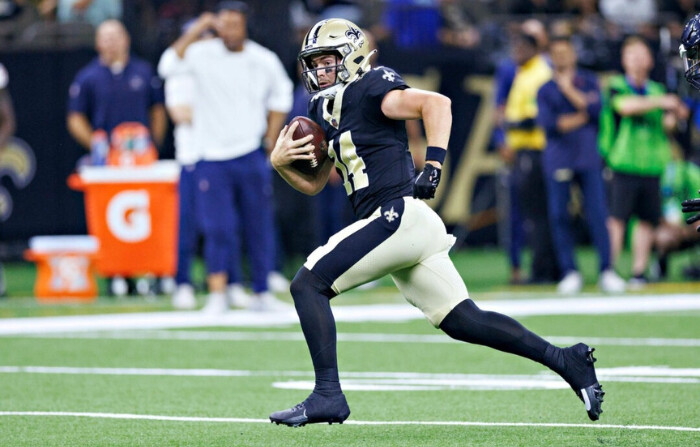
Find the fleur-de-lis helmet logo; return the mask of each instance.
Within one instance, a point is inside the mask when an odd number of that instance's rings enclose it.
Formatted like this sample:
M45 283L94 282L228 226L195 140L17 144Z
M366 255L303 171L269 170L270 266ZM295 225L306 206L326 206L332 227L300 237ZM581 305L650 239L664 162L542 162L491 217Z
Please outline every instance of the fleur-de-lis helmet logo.
M350 28L344 33L346 37L354 42L356 42L361 39L362 35L360 30L352 27L348 27Z

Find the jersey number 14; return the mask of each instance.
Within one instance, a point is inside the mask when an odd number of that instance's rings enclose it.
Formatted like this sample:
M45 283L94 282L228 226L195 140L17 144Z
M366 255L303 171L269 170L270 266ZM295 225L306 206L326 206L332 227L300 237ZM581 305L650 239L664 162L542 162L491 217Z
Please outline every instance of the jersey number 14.
M366 165L363 159L357 153L356 147L352 140L351 131L346 131L341 134L339 140L340 154L337 153L334 146L334 141L329 141L328 152L329 156L333 159L335 165L341 173L344 181L344 185L347 196L358 190L369 186L369 179L366 173Z

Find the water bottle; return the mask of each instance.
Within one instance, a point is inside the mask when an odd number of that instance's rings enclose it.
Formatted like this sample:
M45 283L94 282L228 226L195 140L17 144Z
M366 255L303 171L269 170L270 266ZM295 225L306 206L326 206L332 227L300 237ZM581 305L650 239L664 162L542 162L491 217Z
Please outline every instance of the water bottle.
M99 129L94 131L91 138L91 161L93 166L102 166L106 165L109 148L109 143L107 134L103 129Z

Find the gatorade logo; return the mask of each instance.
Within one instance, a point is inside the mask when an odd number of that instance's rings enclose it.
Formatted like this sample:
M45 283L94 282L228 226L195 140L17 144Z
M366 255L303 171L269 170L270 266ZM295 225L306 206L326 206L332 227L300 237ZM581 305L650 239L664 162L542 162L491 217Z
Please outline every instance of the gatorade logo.
M151 217L149 209L150 201L150 196L146 190L129 190L118 193L114 196L108 205L107 210L107 224L109 229L114 236L121 241L133 243L140 242L147 239L151 234Z

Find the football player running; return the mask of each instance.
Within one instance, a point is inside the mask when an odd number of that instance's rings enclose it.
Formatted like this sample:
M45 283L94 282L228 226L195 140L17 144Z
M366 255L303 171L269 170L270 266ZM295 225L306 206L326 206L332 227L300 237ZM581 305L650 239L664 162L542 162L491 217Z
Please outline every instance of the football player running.
M297 124L282 129L271 156L271 164L291 186L306 194L314 195L324 187L334 164L344 181L345 189L359 220L340 231L312 253L292 281L291 291L315 371L315 388L307 399L293 407L270 415L270 421L291 426L301 426L310 423L341 423L351 414L339 380L336 351L336 327L329 300L347 290L389 274L406 299L421 310L432 324L457 340L483 345L531 359L552 369L565 379L584 403L590 420L599 419L604 393L596 377L591 348L582 343L566 348L555 347L508 316L480 310L469 297L465 284L447 254L455 239L448 234L442 220L422 199L434 198L451 130L451 100L442 95L409 87L395 71L386 67L370 68L371 55L365 36L358 26L343 19L328 19L314 25L304 39L299 56L306 88L315 95L309 103L308 115L324 129L327 138L329 158L316 176L304 175L289 165L295 160L311 158L310 135L295 141L292 136ZM404 120L423 119L428 144L425 168L416 178L408 146Z
M681 44L679 48L680 55L683 61L685 69L685 76L688 82L695 88L700 90L700 14L697 14L686 23L681 39ZM691 225L700 220L700 198L689 199L682 202L682 212L687 213L698 212L698 213L686 219L686 224ZM698 226L696 231L700 232L700 226Z

